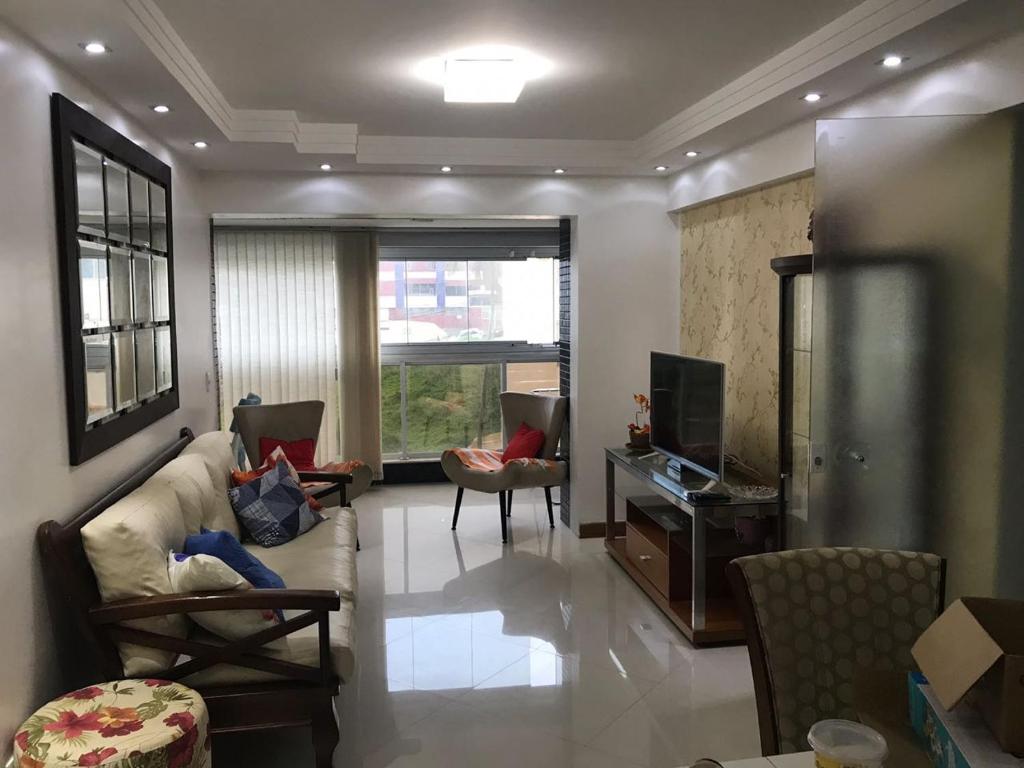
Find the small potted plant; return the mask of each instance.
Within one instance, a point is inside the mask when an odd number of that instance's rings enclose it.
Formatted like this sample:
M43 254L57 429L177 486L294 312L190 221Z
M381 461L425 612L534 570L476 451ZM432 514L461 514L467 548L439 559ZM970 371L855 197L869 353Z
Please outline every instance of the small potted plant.
M636 449L650 449L650 426L648 416L650 412L650 400L646 395L637 393L633 397L638 409L635 414L636 418L635 422L628 424L629 438L629 447Z

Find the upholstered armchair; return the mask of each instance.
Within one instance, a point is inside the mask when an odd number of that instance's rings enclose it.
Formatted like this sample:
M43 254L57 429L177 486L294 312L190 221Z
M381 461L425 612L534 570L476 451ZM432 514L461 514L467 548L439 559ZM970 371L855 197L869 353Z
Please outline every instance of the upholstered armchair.
M266 405L235 406L233 413L250 465L254 468L261 464L260 437L270 437L285 441L312 439L315 448L325 408L324 402L316 400ZM325 506L345 506L368 489L373 479L372 468L357 461L331 462L313 471L298 470L299 476L306 491Z
M544 487L550 527L554 529L554 520L551 487L559 485L566 476L567 466L565 462L556 459L557 448L566 414L567 398L505 391L499 396L504 432L508 436L514 435L522 423L544 432L545 440L538 458L513 459L502 463L502 451L484 449L458 448L445 451L442 455L442 468L449 479L458 486L452 528L456 530L464 489L498 494L502 541L507 544L507 526L506 517L511 515L511 503L513 490Z

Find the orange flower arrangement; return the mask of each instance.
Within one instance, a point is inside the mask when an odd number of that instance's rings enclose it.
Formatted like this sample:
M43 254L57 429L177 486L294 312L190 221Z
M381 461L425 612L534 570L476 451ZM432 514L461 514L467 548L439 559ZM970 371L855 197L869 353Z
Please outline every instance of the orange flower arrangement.
M637 448L648 448L650 444L650 425L647 416L650 412L651 407L649 398L645 395L640 393L636 393L632 396L638 409L635 414L636 420L627 425L629 431L630 445Z

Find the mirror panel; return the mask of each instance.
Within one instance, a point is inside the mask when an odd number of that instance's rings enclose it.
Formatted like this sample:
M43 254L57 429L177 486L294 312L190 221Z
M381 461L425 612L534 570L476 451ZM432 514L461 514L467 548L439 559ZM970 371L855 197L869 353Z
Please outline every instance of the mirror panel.
M148 247L150 243L150 223L149 184L146 178L132 170L130 176L131 236L131 241L133 245Z
M107 246L85 241L79 241L79 276L81 299L82 320L81 327L85 329L103 328L110 325L110 311L108 293Z
M151 228L151 247L156 251L167 252L167 228L166 197L165 188L151 181L149 185Z
M136 324L153 321L152 302L151 258L147 253L132 252L132 265L134 308L134 316Z
M151 256L152 274L152 290L153 320L158 321L170 321L170 310L168 276L168 263L166 257L158 256Z
M104 161L106 197L106 203L107 225L109 238L115 240L126 243L130 241L129 224L129 206L128 173L125 167L109 159Z
M110 334L105 333L85 336L83 340L86 399L86 425L110 415L113 411L112 372L110 338Z
M120 410L136 404L136 372L134 335L131 330L113 333L113 340L115 375L115 410Z
M96 235L102 237L106 235L104 205L103 173L102 156L97 152L74 140L75 175L77 198L77 233Z
M169 326L162 326L155 329L156 351L156 388L159 393L171 388L173 379L172 375L171 330Z
M109 249L109 259L108 272L110 284L110 324L115 326L132 324L134 316L132 302L131 265L131 256L129 250L112 245Z
M143 400L156 395L154 333L153 328L135 330L136 386L138 399Z

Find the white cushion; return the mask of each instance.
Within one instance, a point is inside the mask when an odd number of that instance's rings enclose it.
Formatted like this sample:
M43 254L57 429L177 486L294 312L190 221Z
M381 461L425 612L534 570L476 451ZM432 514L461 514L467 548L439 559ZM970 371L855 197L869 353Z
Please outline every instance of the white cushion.
M169 482L151 479L123 499L114 504L84 526L81 533L85 551L96 578L102 600L108 602L123 599L174 593L168 574L166 557L169 550L182 548L186 534L185 520L176 494ZM169 667L177 655L171 652L123 643L119 647L125 675L129 677L151 676ZM182 638L187 637L189 622L184 614L128 621L125 625L152 632Z
M168 555L168 573L173 592L182 593L252 589L252 585L223 561L211 555L199 554L188 556L176 556L173 552ZM227 640L238 640L279 624L278 619L272 610L203 611L188 614L191 619L209 631ZM265 647L286 647L282 639L268 643Z
M265 548L256 543L244 544L245 548L272 570L279 574L288 589L336 589L343 599L354 603L357 590L356 553L357 522L355 512L349 507L324 508L321 513L326 519L310 530L287 543L277 547Z
M240 533L237 521L227 496L227 490L230 486L230 471L235 468L235 460L231 445L232 436L230 432L214 431L200 435L187 445L180 456L200 455L203 459L212 483L214 493L204 506L203 526L210 530L226 530L239 539Z
M355 610L351 603L342 600L340 610L329 612L330 652L333 670L343 682L351 681L355 665ZM181 682L190 687L200 689L209 687L281 680L281 676L257 670L225 664L218 664L184 678ZM319 667L319 645L318 624L314 624L287 636L287 650L271 649L263 655L314 667ZM215 645L223 645L225 641L198 627L191 636L194 640ZM302 615L305 611L286 611L286 619Z
M149 482L167 482L177 494L188 534L198 533L205 519L213 514L215 491L204 458L197 454L191 455L180 455L156 472Z

